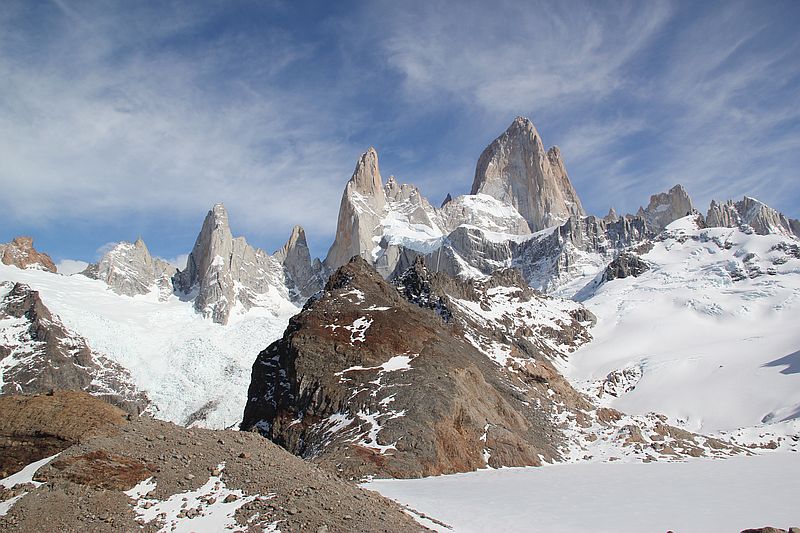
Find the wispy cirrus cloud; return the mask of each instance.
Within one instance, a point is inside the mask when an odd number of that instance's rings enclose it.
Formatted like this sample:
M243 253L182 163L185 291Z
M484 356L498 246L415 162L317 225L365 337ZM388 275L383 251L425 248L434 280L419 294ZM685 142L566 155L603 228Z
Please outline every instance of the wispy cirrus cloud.
M515 113L533 116L546 142L560 144L578 191L592 210L601 214L611 205L632 211L652 194L680 181L688 188L701 208L712 198L754 194L797 216L798 116L800 109L800 40L790 20L800 20L798 5L781 1L767 6L750 2L692 5L681 3L615 3L614 8L590 2L469 3L456 11L447 3L436 3L380 9L372 15L383 38L379 45L386 63L401 74L405 97L433 109L447 104L452 111L471 115L470 131L474 134L483 125L485 138L500 131Z
M88 238L97 240L82 252L88 260L100 243L143 236L153 253L172 258L189 250L205 211L216 201L226 202L235 232L268 249L278 248L295 222L306 226L315 253L324 254L333 235L341 191L360 152L372 144L379 148L383 173L416 183L432 201L468 191L477 158L484 147L519 114L533 117L546 143L560 145L577 190L590 211L601 215L611 206L632 212L653 193L682 182L702 209L712 197L754 195L795 217L800 199L800 59L800 6L795 2L754 3L616 2L612 7L594 2L498 2L335 3L311 10L297 4L161 2L157 4L50 3L6 2L0 19L0 227L38 227L37 240L64 257L78 257L68 247Z
M327 233L338 204L335 200L358 152L347 140L332 134L336 124L314 85L305 90L285 86L282 78L293 65L308 59L314 47L277 28L253 42L236 31L216 32L215 20L222 12L181 8L173 17L132 4L131 12L121 13L93 5L91 10L58 3L38 14L28 14L26 5L16 5L20 20L38 19L34 26L5 21L0 59L0 143L2 206L6 218L48 224L58 219L119 217L134 213L199 217L215 202L224 201L239 225L237 230L281 240L294 223L305 223L310 233ZM300 192L311 189L318 193L306 196Z

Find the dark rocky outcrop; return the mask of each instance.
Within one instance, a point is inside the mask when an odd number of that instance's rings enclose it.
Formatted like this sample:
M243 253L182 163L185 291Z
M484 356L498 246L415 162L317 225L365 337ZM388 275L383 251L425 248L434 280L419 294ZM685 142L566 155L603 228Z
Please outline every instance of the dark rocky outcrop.
M1 394L44 393L53 390L85 391L100 397L130 412L137 413L147 406L147 398L133 386L128 371L117 364L92 351L83 338L70 332L61 322L43 303L38 292L23 284L1 283L0 290L4 288L7 292L0 302L0 319L10 319L14 325L0 340L0 360L3 366Z
M472 345L464 336L465 322L449 325L440 317L448 314L423 280L407 274L401 292L383 280L363 259L357 257L333 274L319 299L309 302L301 314L293 318L283 338L264 350L256 359L242 429L255 429L292 452L338 469L354 477L373 474L407 477L467 471L486 466L540 465L542 460L557 460L563 436L553 428L548 408L530 408L535 396L541 405L552 405L547 389L556 382L578 396L531 344L530 353L518 357L536 357L526 378L532 384L524 394L518 391L526 382L512 383L504 366L486 356L478 346L492 342L490 338L480 339L476 329ZM422 273L422 264L417 264L417 275ZM486 335L501 335L487 330Z
M48 254L39 252L33 247L33 238L25 236L15 237L10 243L0 244L0 262L6 265L12 265L22 269L29 268L37 268L55 273L57 268Z
M610 281L616 279L622 279L630 276L637 277L650 269L649 265L635 254L627 252L621 252L606 268L603 277L603 281Z
M482 280L455 279L440 272L430 272L419 258L391 286L361 257L355 257L331 276L323 292L292 319L283 337L257 355L241 429L256 431L294 453L353 478L369 475L411 477L468 471L486 467L537 465L561 461L594 447L599 435L615 444L601 448L602 453L634 454L648 461L663 457L660 441L663 432L678 434L668 457L687 455L727 455L741 451L735 447L667 426L655 417L604 416L559 373L554 363L590 339L587 329L595 318L578 303L548 297L528 287L518 270L506 268ZM628 438L632 430L643 436L635 442Z

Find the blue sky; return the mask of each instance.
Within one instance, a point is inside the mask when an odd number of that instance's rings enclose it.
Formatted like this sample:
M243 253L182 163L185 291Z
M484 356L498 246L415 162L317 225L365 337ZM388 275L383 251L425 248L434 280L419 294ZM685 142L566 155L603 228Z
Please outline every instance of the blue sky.
M226 203L234 232L270 252L282 245L296 222L305 227L314 253L323 257L333 237L341 193L359 155L372 144L379 150L382 174L415 184L437 205L447 193L468 193L480 151L518 115L532 117L546 144L560 146L575 187L589 213L604 214L612 205L620 212L633 212L653 194L681 182L703 212L711 200L754 196L797 219L800 212L800 2L401 2L43 2L6 0L0 18L0 243L18 234L32 234L38 248L58 259L95 260L105 243L143 237L154 254L170 259L190 251L206 211L218 200Z

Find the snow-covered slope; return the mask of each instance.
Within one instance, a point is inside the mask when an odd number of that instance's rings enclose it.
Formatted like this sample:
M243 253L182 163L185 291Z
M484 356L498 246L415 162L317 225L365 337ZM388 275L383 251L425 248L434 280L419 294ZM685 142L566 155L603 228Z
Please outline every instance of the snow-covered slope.
M758 235L731 228L698 228L692 216L674 222L656 239L651 250L641 255L651 268L638 277L624 278L585 287L583 302L599 319L592 333L594 340L571 356L568 375L573 382L588 393L598 395L601 403L635 415L657 410L692 431L710 432L800 418L800 330L797 319L800 308L800 242L782 235Z
M205 427L218 428L234 426L241 420L254 356L282 334L290 318L299 309L275 291L264 294L256 308L231 314L230 324L224 326L202 317L194 309L191 301L183 301L174 295L161 302L157 291L132 297L114 294L105 283L79 275L65 276L37 270L24 270L0 264L0 281L24 282L39 293L44 304L59 317L67 328L85 338L92 350L105 356L129 370L135 383L152 400L155 417L183 424L195 423Z
M418 518L419 522L436 531L475 532L513 531L582 533L588 531L599 533L636 533L646 531L662 531L724 533L769 525L781 528L800 525L800 516L797 511L797 495L800 491L800 453L777 453L754 457L737 457L722 461L694 460L678 463L622 464L570 464L541 468L491 470L413 480L377 480L364 485L417 511L411 515L434 517L438 522Z

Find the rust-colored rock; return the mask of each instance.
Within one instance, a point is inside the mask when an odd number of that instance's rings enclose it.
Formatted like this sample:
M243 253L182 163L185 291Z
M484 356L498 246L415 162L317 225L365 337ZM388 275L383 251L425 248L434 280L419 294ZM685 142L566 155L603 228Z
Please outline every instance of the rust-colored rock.
M81 485L112 490L129 490L142 481L152 476L155 472L156 466L132 458L102 450L96 450L85 454L57 459L38 472L34 479L41 482L49 482L59 480L64 480Z
M33 238L25 236L20 236L13 239L10 243L4 244L0 244L0 260L3 264L16 266L21 269L32 268L36 268L49 271L55 273L57 269L54 263L48 254L39 252L33 247Z

